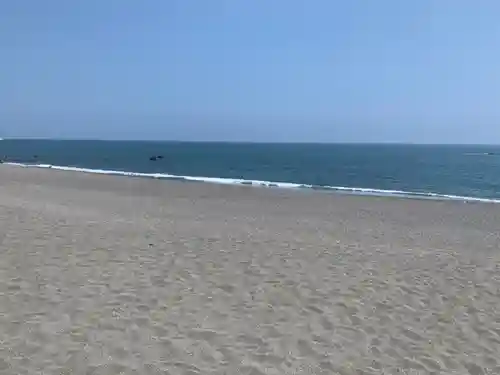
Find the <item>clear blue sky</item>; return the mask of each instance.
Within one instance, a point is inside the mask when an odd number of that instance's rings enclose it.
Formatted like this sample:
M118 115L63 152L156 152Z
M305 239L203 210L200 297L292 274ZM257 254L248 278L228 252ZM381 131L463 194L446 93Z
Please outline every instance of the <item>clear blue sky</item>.
M0 131L4 136L276 141L370 141L500 143L500 0L484 0L348 0L142 0L26 0L0 2Z

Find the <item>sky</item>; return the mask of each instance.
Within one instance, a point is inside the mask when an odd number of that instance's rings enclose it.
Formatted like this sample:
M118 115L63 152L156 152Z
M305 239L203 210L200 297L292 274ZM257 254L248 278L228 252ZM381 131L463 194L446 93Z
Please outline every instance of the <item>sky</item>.
M500 143L500 0L426 0L412 1L390 0L141 0L92 0L78 1L56 0L0 1L0 137L35 137L125 139L149 139L302 142Z

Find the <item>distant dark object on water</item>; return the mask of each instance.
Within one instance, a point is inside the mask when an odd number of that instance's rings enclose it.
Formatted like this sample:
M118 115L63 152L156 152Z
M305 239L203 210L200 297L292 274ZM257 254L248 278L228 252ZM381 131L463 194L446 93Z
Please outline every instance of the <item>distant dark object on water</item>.
M35 159L38 159L38 155L34 154L36 155L33 155L34 160Z
M162 155L158 155L156 156L152 156L148 159L151 161L155 161L160 160L164 158Z

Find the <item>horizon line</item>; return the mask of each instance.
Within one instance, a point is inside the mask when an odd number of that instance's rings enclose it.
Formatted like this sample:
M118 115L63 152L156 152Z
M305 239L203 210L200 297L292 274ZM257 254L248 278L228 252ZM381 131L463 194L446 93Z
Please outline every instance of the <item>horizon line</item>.
M280 144L297 145L396 145L419 146L491 146L495 147L500 146L500 143L496 144L492 143L450 143L428 142L410 142L390 141L382 142L360 141L334 141L330 142L320 141L259 141L237 140L192 140L170 139L121 139L89 138L69 138L47 137L10 137L4 138L0 137L0 140L5 141L13 140L14 141L34 141L38 140L45 141L62 141L105 142L139 142L162 143L195 143L218 144L265 144L276 145Z

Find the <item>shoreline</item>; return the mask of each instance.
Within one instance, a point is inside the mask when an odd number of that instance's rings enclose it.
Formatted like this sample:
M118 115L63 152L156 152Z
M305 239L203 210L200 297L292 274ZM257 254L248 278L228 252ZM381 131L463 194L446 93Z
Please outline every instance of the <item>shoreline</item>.
M444 194L429 192L414 192L408 191L376 189L368 188L313 185L287 182L281 182L239 179L219 177L210 177L175 175L163 173L148 173L85 168L44 164L30 164L11 162L3 162L2 165L24 168L32 168L90 174L151 179L166 181L178 181L192 183L204 183L221 185L254 187L272 189L285 189L291 191L311 191L323 193L329 193L353 196L378 197L419 200L442 201L452 201L466 203L480 203L495 204L500 203L500 198L465 196L461 196L450 194Z

